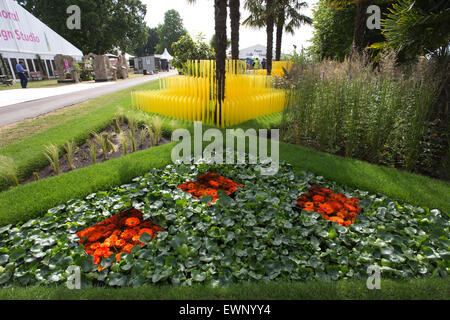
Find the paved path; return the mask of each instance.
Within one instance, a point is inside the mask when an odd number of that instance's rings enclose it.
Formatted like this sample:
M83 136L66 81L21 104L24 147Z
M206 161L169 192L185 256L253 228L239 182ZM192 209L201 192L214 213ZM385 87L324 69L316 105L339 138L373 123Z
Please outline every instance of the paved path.
M6 90L0 91L0 127L27 119L36 117L53 111L65 107L81 103L94 98L109 94L164 77L176 75L176 70L171 72L158 74L153 76L146 76L130 80L115 82L80 84L49 88L22 89Z

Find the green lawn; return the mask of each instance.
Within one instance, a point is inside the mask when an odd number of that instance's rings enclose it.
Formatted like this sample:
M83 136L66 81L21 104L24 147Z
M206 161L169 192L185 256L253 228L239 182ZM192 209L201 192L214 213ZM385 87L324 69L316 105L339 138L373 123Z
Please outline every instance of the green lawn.
M364 281L352 281L354 280L331 282L290 282L292 283L266 281L255 283L244 283L236 285L215 288L208 286L179 287L165 286L145 286L137 288L124 288L120 289L104 288L98 288L82 290L70 290L64 287L44 287L12 288L0 289L0 300L34 300L38 299L47 300L269 300L394 300L450 300L450 279L446 279L425 279L405 281L381 280L381 290L368 290Z

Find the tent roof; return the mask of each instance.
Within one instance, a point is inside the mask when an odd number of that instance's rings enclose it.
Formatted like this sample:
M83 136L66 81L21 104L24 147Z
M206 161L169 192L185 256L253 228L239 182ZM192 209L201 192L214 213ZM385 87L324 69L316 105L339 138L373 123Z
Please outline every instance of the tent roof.
M61 54L71 56L82 59L83 53L69 42L55 32L26 10L15 1L9 0L0 0L0 11L3 15L0 19L0 30L5 31L1 33L8 35L0 41L0 51L7 52L46 55L52 55Z
M163 54L159 55L155 55L155 57L166 60L171 61L173 60L173 58L169 53L165 47Z

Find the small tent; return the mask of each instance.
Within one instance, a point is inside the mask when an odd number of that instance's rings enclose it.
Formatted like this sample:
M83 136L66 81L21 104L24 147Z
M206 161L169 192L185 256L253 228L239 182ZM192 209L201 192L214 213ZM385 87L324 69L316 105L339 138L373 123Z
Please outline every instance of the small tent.
M163 60L172 61L173 59L173 58L169 53L166 48L163 53L164 54L159 55L155 55L155 57L160 59Z

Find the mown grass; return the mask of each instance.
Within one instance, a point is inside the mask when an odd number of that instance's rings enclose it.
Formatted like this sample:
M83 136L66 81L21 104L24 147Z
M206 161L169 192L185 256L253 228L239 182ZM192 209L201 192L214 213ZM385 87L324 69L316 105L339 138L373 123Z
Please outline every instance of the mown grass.
M0 149L0 155L6 156L13 159L18 170L18 175L20 179L28 178L35 171L45 166L48 162L44 155L43 147L50 143L60 147L68 141L74 140L78 145L90 136L90 132L103 130L110 124L119 107L127 108L131 108L131 101L130 92L136 88L152 90L159 87L157 80L152 82L136 87L123 90L116 93L99 98L93 100L84 105L84 109L91 112L80 115L75 111L68 116L66 121L39 132L23 140ZM0 190L5 189L7 186L0 182ZM58 121L59 116L52 117L52 121Z
M430 278L405 281L381 280L381 290L368 290L365 281L345 280L334 282L324 282L320 281L308 282L285 282L263 281L255 283L244 283L228 286L214 287L203 285L198 285L190 287L170 286L145 286L137 288L125 288L117 289L101 287L97 288L80 290L70 290L63 286L53 287L46 287L12 288L0 289L0 300L145 300L450 300L450 278L440 279L434 279Z

